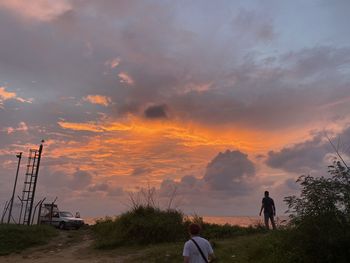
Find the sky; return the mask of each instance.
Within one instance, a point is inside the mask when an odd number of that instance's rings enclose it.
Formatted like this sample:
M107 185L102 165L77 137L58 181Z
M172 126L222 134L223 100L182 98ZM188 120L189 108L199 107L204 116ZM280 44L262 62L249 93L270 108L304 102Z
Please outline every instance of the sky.
M38 200L45 197L50 203L56 196L59 207L64 210L80 211L81 215L95 217L120 214L125 211L148 190L153 193L156 204L163 208L171 207L181 209L184 213L212 216L258 215L264 190L269 190L281 216L286 209L283 198L289 195L298 194L300 190L295 181L300 175L327 176L327 165L331 164L335 155L327 136L336 144L346 160L350 157L350 35L349 22L350 2L346 0L281 1L277 0L256 1L162 0L54 0L0 0L0 199L2 208L11 195L17 163L16 152L24 153L16 195L21 195L29 148L37 148L41 140L45 140L36 194Z

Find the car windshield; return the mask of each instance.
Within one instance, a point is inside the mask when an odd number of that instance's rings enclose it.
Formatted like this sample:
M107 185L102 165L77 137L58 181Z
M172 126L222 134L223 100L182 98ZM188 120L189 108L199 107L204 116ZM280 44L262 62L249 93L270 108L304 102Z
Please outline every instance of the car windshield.
M60 212L60 217L73 217L73 215L69 212Z

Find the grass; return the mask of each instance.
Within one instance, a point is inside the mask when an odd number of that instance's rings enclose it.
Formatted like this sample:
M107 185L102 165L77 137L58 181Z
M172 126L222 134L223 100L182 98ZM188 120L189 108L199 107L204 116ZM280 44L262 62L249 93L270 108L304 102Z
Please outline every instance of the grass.
M211 224L203 222L202 218L196 216L192 218L183 217L182 213L178 211L162 210L150 207L137 207L139 208L127 212L115 219L107 218L98 222L92 228L95 238L95 248L112 249L116 251L130 251L131 256L127 262L179 262L183 261L182 254L184 243L188 238L187 228L191 222L196 222L202 226L202 236L208 239L212 242L213 248L217 257L217 262L259 262L261 263L270 262L282 263L287 262L288 253L282 250L283 247L282 242L288 234L289 230L267 231L263 226L243 227L226 224L226 225Z
M58 235L57 230L52 227L48 226L31 226L8 224L0 224L0 255L4 255L16 252L19 252L27 248L48 243L50 239Z
M283 236L287 234L286 231L272 231L267 233L259 233L242 236L238 236L234 238L215 240L211 240L217 259L215 262L228 262L247 263L251 262L262 263L283 263L288 262L288 253L281 251L277 245ZM165 243L136 249L140 252L139 256L133 257L129 262L143 262L156 263L165 262L174 263L183 261L182 253L184 242L177 242L173 243Z
M265 228L259 226L246 228L232 225L222 225L205 223L200 217L189 218L185 217L180 211L172 210L162 210L148 206L139 206L114 219L108 218L99 221L92 227L95 239L95 246L98 248L115 248L120 246L145 245L184 241L188 238L188 227L193 221L202 226L202 233L206 238L213 239L233 238L242 235L246 235L266 232Z

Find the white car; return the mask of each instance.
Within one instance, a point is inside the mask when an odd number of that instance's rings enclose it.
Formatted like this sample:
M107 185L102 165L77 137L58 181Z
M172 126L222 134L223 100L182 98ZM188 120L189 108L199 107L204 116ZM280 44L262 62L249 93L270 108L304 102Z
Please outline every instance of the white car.
M44 224L49 224L57 227L60 229L68 229L72 228L77 229L84 225L84 220L80 218L76 217L73 216L70 212L64 211L56 211L52 213L52 217L51 220L49 216L47 216L41 217L41 223Z

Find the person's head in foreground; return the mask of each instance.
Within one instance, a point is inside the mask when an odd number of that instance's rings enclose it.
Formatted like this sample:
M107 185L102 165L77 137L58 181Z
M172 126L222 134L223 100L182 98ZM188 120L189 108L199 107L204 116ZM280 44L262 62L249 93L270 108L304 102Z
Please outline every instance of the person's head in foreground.
M189 229L189 234L192 236L197 236L199 235L201 231L201 227L197 224L194 223L190 224Z

